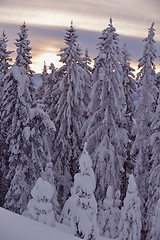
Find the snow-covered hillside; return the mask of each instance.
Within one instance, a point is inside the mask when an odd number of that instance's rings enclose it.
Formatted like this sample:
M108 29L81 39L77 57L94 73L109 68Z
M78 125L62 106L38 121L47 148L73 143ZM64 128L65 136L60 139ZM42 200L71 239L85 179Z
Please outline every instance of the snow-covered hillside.
M7 210L3 208L0 208L0 240L76 240L80 239L68 233L69 232L67 228L67 226L63 226L62 224L57 224L57 228L50 227L47 225L42 224L25 217L14 213ZM109 238L105 238L99 237L99 240L109 240ZM58 229L62 229L62 231L60 230Z
M30 219L11 212L2 208L0 208L0 240L65 240L78 240L79 238L73 236L65 232L63 232L59 230L37 222Z

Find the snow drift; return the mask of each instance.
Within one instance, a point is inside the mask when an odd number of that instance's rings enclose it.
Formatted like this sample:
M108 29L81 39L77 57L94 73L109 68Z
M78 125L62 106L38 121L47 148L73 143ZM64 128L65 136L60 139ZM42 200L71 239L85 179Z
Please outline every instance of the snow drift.
M68 234L68 233L60 231L61 230L56 229L29 219L20 215L16 214L2 208L0 208L0 240L65 240L76 240L80 239L76 237Z

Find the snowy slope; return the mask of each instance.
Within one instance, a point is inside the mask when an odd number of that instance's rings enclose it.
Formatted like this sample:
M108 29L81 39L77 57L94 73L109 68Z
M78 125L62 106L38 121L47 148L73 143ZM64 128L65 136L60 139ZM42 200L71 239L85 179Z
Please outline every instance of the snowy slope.
M0 240L73 240L80 239L67 233L59 230L37 222L30 219L11 212L6 210L2 208L0 208Z
M76 240L81 239L69 234L70 230L67 226L60 224L57 223L56 226L58 229L51 227L48 226L44 224L39 223L23 216L13 213L5 209L1 208L0 209L0 240ZM98 240L110 240L112 239L101 237L99 237Z

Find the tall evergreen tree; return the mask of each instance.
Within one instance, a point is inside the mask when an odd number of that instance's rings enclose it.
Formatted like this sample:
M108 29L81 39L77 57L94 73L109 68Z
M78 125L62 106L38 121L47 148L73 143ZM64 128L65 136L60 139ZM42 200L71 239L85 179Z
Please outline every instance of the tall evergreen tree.
M69 193L73 180L74 175L76 172L78 167L77 160L80 154L81 150L81 144L80 133L79 133L86 118L87 113L88 95L90 85L89 84L89 74L83 69L82 64L82 53L80 48L78 45L76 31L72 23L70 27L66 32L65 41L67 46L60 50L60 61L64 64L59 70L59 75L61 76L61 80L57 87L60 91L60 95L55 107L57 116L55 119L56 129L55 140L53 150L54 165L55 171L55 180L58 186L59 198L62 205L63 205Z
M4 97L4 110L3 114L4 122L8 128L6 130L7 138L6 140L9 146L9 168L7 178L10 182L10 187L6 195L4 207L14 212L21 213L25 208L25 206L28 196L27 196L30 190L29 187L30 182L36 179L35 173L31 156L32 152L31 149L31 145L29 139L30 131L28 110L31 106L32 100L33 100L29 89L29 77L25 73L24 67L13 66L10 71L6 77L6 85ZM7 94L10 89L15 90L11 94Z
M4 84L2 101L1 110L1 129L2 133L3 141L5 145L5 151L6 157L3 157L3 160L5 160L5 166L7 166L5 173L5 177L11 169L9 166L9 162L12 154L11 155L12 149L11 151L12 146L20 141L19 134L22 135L23 127L28 121L28 117L25 102L30 105L32 103L33 85L29 78L31 77L25 74L31 72L29 65L31 63L30 58L31 58L30 53L31 48L28 46L31 42L26 38L28 37L27 30L25 23L20 27L21 31L18 35L19 35L19 39L16 40L17 52L16 62L8 72L3 79L3 84ZM21 129L21 133L18 132L18 128ZM22 127L18 126L21 121ZM14 137L18 137L17 141ZM13 174L12 176L9 181L13 178ZM18 166L17 169L21 169ZM27 93L25 92L27 88Z
M21 67L14 65L10 71L8 75L8 85L13 85L15 92L12 96L12 109L8 109L8 115L4 112L5 119L6 124L8 124L7 141L9 145L9 170L6 178L10 181L10 186L5 198L5 202L4 207L14 212L19 213L23 212L29 199L29 193L34 184L36 180L44 169L47 162L51 161L50 149L48 145L48 135L52 133L55 129L53 122L50 119L48 115L38 104L34 103L34 96L30 89L30 84L31 78L26 74L26 70L23 66ZM8 93L8 89L6 86L6 107L8 107L8 102L9 98Z
M139 62L138 68L140 69L137 75L137 78L139 86L138 91L140 96L137 105L137 113L136 111L137 119L137 131L135 140L132 149L132 154L134 158L136 164L135 169L135 173L136 180L142 203L142 239L146 239L147 229L146 221L148 212L147 203L148 197L149 177L152 164L151 156L152 156L150 139L151 135L151 125L152 121L156 108L158 96L158 90L156 86L156 78L154 61L156 57L155 43L154 38L155 33L154 26L154 22L149 29L148 35L144 40L145 43L143 55Z
M6 137L2 129L2 98L4 85L4 81L3 79L5 75L8 71L10 66L11 66L9 62L13 59L10 58L10 54L14 51L9 51L7 50L7 46L8 40L4 30L0 39L0 147L1 151L0 162L0 206L2 206L4 201L4 197L7 189L7 185L6 181L5 176L7 165L6 163L7 159L7 151L8 147L5 143L5 137Z
M93 72L93 78L92 76L93 85L91 93L91 101L89 106L90 116L86 138L88 143L88 150L92 157L97 182L96 195L98 201L104 201L108 187L111 186L114 194L117 190L121 188L122 174L124 170L123 166L126 155L126 149L128 142L127 132L124 127L124 119L122 111L125 105L125 101L122 83L123 78L123 74L119 52L120 52L118 45L118 35L112 23L112 19L110 19L109 25L101 34L99 46L99 53L95 60L95 66Z
M16 62L5 76L4 81L4 92L2 102L3 131L6 136L6 142L9 146L8 155L8 169L7 178L10 182L10 186L6 195L4 207L12 211L19 213L23 212L29 199L29 193L37 178L40 177L40 173L44 170L46 163L51 160L51 156L48 141L48 135L52 133L55 129L53 122L49 118L48 114L44 112L43 107L35 102L34 91L29 64L32 63L28 60L31 58L28 45L31 42L25 38L27 38L27 31L25 23L21 28L22 32L20 35L20 40L17 46L17 55Z

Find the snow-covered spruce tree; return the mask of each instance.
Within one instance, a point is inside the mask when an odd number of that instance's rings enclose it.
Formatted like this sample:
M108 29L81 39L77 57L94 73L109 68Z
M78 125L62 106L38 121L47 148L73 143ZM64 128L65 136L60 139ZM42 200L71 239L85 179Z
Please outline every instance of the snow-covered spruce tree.
M134 178L133 174L129 176L129 181L128 188L125 199L124 200L124 205L121 210L121 218L119 224L119 235L117 239L120 240L140 240L141 238L141 226L142 228L141 220L141 216L140 203L141 205L140 199L138 195L138 192L136 184Z
M7 48L7 44L8 40L4 30L0 39L0 137L0 147L1 151L0 162L0 206L2 206L4 201L4 197L7 189L7 185L5 177L7 169L7 157L8 147L5 143L6 134L2 131L1 120L2 122L2 99L4 83L3 80L4 75L8 72L10 66L11 66L9 62L13 59L10 58L10 54L14 51L8 51Z
M29 184L35 180L35 172L36 170L33 166L31 155L32 154L30 141L29 137L30 125L30 121L29 117L28 110L31 106L33 99L29 89L30 85L30 78L26 75L24 67L18 67L15 64L5 76L5 89L3 97L3 102L2 106L3 108L2 115L4 127L7 136L6 141L9 146L9 170L7 175L7 179L11 182L10 187L6 195L4 207L14 212L21 213L24 209L27 199L27 195L29 191Z
M21 214L24 210L29 199L29 194L32 187L36 180L44 169L46 162L51 160L50 152L47 140L49 132L51 134L54 129L54 125L47 114L43 110L40 106L35 103L35 105L33 104L34 98L30 89L30 83L31 79L26 73L25 68L14 65L11 69L9 73L6 77L8 78L8 87L12 84L14 89L14 93L9 96L8 93L9 88L6 88L6 94L5 98L6 108L6 113L4 110L4 121L8 127L7 138L7 142L9 145L9 171L6 178L10 181L10 187L6 195L4 207L14 212ZM7 108L10 98L10 96L12 100L12 104L9 104L11 108Z
M57 192L54 182L53 166L53 163L52 162L48 162L45 167L45 169L43 173L41 175L42 179L49 182L51 185L53 189L54 193L52 198L51 201L53 208L53 212L54 210L55 217L58 222L59 218L59 204L57 200L58 193Z
M160 234L160 226L159 228L160 224L160 199L159 199L155 208L153 217L151 218L152 222L152 226L150 234L150 238L147 239L154 240L159 240Z
M2 102L3 131L5 131L7 137L6 142L9 146L9 168L7 178L10 182L10 187L6 195L4 207L14 212L21 213L23 212L29 199L29 194L32 187L36 180L44 169L46 162L50 161L51 157L48 144L48 135L53 133L54 125L47 113L44 112L43 107L35 102L33 84L31 80L31 74L29 63L31 62L25 63L26 55L20 54L23 48L21 50L17 51L17 59L21 59L21 62L16 62L5 76L4 81L4 92ZM28 41L21 39L25 47ZM22 56L18 58L18 55Z
M26 25L24 21L23 25L20 26L20 32L18 34L19 38L17 39L15 44L17 48L17 52L16 63L14 63L18 66L24 66L26 73L34 73L31 70L29 65L32 63L31 60L32 57L30 52L31 50L30 44L30 40L28 40L28 30Z
M97 217L97 205L96 200L94 196L95 186L96 186L95 177L92 167L92 161L87 151L86 150L86 143L85 145L82 154L79 159L79 161L80 173L75 174L74 181L74 203L73 207L74 209L73 214L71 220L71 226L73 230L75 236L77 236L86 240L96 240L98 236Z
M34 186L31 192L32 199L28 202L27 209L21 214L23 215L37 221L48 225L53 227L55 224L55 220L53 208L51 201L54 195L54 190L52 186L49 182L44 180L40 177L39 177Z
M124 127L124 117L122 111L125 106L125 101L122 83L123 77L123 72L120 59L118 43L118 35L112 23L112 19L111 18L108 26L102 33L99 44L99 53L95 60L95 64L92 77L93 85L91 92L91 101L89 107L90 115L86 137L88 143L87 148L93 159L93 164L95 172L97 184L96 191L96 199L102 203L106 196L107 188L111 186L114 193L121 188L124 161L126 156L126 150L128 142L127 130Z
M136 83L134 79L135 77L133 73L135 71L130 65L131 56L130 55L126 47L126 44L122 49L122 60L121 60L123 71L123 84L125 99L125 103L126 105L124 109L125 121L125 129L127 130L128 136L128 142L127 146L126 157L124 160L124 172L122 175L121 195L121 197L122 201L125 197L127 191L128 183L128 178L129 174L133 171L133 163L132 159L130 155L131 148L134 138L133 127L134 121L133 119L135 111L135 105L133 99L133 93L136 92Z
M19 35L20 39L17 42L17 53L16 62L4 77L4 88L3 92L1 113L2 121L2 136L5 136L5 144L9 147L7 153L8 153L7 162L8 168L6 173L7 175L7 179L10 183L10 188L9 188L5 198L5 202L4 206L11 210L19 213L23 208L26 201L29 183L31 183L35 176L30 173L33 167L30 155L31 155L31 148L30 143L28 138L29 126L29 121L28 109L30 108L33 101L33 85L29 75L27 75L31 61L27 59L31 58L29 53L30 49L27 45L31 42L25 38L27 38L27 30L25 24L21 28L21 32ZM28 160L30 164L26 161Z
M115 197L113 197L113 191L111 186L109 186L107 190L106 197L103 202L102 208L100 210L98 214L98 223L100 231L100 234L105 236L106 237L116 239L116 238L118 235L118 225L120 218L120 211L119 206L121 201L114 201ZM117 198L116 200L118 200ZM118 205L117 203L118 202Z
M53 158L55 179L57 188L59 195L59 199L62 207L68 196L73 180L74 174L77 172L78 166L77 160L80 154L81 150L81 144L80 131L85 120L87 115L88 93L90 89L90 85L89 83L90 75L82 67L82 53L78 45L76 31L72 24L71 24L70 28L66 30L65 42L67 46L60 50L60 61L64 64L59 70L59 76L61 76L61 80L58 85L58 91L60 91L59 98L54 109L56 109L56 116L55 120L56 130L55 139L53 149Z
M146 235L148 230L146 223L148 211L147 206L148 197L149 181L149 176L153 161L151 159L152 153L151 148L152 150L151 142L150 140L152 131L151 128L151 124L153 120L153 115L155 112L158 99L158 90L156 86L156 77L154 61L156 57L155 43L154 38L155 32L154 28L154 24L152 24L148 32L148 36L144 40L145 43L143 55L139 62L138 68L140 69L137 75L137 79L139 86L138 90L139 94L139 101L137 104L136 114L137 116L137 128L136 137L133 145L131 151L133 157L135 162L135 168L134 172L135 178L140 195L142 204L142 238L146 239Z

